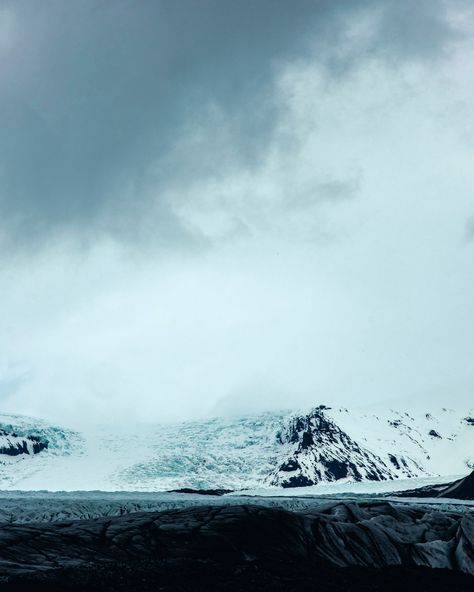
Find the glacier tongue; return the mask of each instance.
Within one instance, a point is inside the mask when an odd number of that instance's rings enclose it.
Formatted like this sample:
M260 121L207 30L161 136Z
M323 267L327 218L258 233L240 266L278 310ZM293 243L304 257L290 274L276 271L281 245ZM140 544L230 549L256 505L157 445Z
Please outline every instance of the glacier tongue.
M252 489L266 487L290 487L332 482L377 481L382 483L401 478L468 474L474 463L474 413L467 409L456 411L443 409L414 412L403 410L376 409L365 411L319 406L307 413L271 412L240 418L220 418L169 425L158 425L88 427L78 432L50 425L43 421L17 416L0 416L0 428L6 437L39 437L48 442L48 447L35 454L8 455L0 453L0 489L92 490L118 491L122 490L151 491L176 489L184 487L197 488Z

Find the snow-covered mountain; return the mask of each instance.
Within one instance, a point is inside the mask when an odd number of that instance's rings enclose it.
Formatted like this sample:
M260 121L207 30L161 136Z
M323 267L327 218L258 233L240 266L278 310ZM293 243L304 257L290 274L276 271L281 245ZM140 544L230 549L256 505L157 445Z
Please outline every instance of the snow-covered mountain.
M383 410L367 412L321 406L307 414L295 416L279 434L279 439L288 452L287 458L275 470L270 480L271 484L286 487L312 485L323 482L345 479L356 481L370 480L377 481L436 475L462 474L474 467L474 421L472 411L461 412L443 408L435 412Z
M356 410L319 406L306 413L272 412L237 419L221 418L167 425L150 425L91 428L76 431L52 425L40 420L18 416L0 416L0 489L19 489L77 490L81 489L150 491L175 489L184 487L242 489L304 486L337 481L387 481L417 477L466 475L474 466L474 410L426 409L417 412L384 409Z

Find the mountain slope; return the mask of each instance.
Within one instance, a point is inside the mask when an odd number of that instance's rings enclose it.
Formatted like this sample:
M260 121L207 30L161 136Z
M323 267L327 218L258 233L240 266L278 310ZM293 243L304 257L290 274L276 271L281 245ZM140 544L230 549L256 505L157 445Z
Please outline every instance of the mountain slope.
M280 434L281 444L289 450L284 461L272 474L268 483L286 487L314 484L342 479L379 481L424 476L462 474L474 466L474 423L471 413L442 409L435 412L414 412L390 410L367 412L321 406L313 409L310 413L293 418Z

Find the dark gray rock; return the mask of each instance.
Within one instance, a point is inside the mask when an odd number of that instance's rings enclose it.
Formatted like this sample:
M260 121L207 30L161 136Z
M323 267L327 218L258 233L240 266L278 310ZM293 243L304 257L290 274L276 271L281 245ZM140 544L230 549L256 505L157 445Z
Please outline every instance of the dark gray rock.
M410 498L416 497L423 498L446 498L464 500L474 500L474 470L471 474L464 478L451 483L430 485L419 488L389 494L392 496Z
M36 454L47 448L49 444L47 440L41 438L35 434L19 435L14 432L9 432L4 429L0 429L0 455L17 456L23 454Z
M474 470L472 473L463 479L455 482L445 489L441 491L438 495L438 497L458 499L465 500L474 500Z
M170 490L169 493L192 494L208 496L221 496L232 493L234 490L226 489L205 489L183 488L179 488L181 489Z

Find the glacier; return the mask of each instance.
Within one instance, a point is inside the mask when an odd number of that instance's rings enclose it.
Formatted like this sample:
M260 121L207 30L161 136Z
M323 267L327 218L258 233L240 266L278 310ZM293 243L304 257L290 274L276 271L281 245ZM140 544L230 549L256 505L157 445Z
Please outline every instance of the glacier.
M12 415L0 415L1 438L12 441L13 434L22 441L44 443L42 450L34 452L30 445L23 453L12 455L0 453L0 488L4 490L37 490L60 491L94 490L107 491L164 491L182 488L281 491L298 486L320 488L332 484L376 483L393 491L400 480L452 478L467 475L474 467L474 409L427 408L419 410L379 408L357 409L319 405L310 410L269 412L237 418L233 417L165 424L84 426L77 430L53 425L44 420Z

